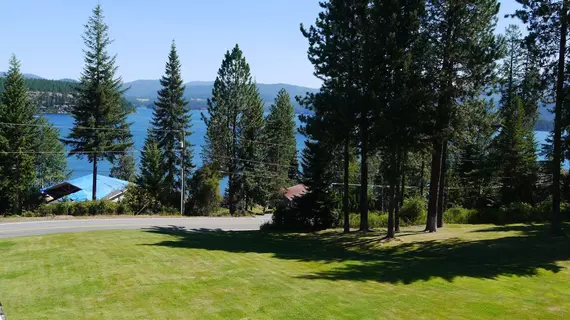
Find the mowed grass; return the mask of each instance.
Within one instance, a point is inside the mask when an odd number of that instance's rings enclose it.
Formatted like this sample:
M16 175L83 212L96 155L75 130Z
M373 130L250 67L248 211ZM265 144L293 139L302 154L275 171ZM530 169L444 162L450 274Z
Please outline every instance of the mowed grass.
M406 228L399 241L381 242L382 233L341 235L338 231L313 234L268 234L257 232L218 232L203 230L189 232L175 228L140 231L103 231L6 239L0 239L0 299L9 320L26 319L570 319L570 239L549 237L546 226L515 226L502 227L484 226L450 226L435 234L425 234L418 228Z

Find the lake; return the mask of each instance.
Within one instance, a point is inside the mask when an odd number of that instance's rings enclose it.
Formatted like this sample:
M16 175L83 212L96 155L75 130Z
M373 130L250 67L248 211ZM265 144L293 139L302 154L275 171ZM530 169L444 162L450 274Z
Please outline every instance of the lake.
M135 146L135 158L138 164L141 149L143 149L148 127L152 118L152 110L147 108L138 108L136 113L130 115L127 121L132 122L131 131L133 135ZM206 127L201 117L201 111L197 110L192 110L192 127L193 133L190 138L190 142L194 145L194 163L199 167L202 163L201 152L206 132ZM72 177L78 177L91 173L92 167L88 162L86 158L79 158L75 157L68 157L68 168L72 173ZM63 114L46 114L45 116L49 121L60 129L61 137L66 136L73 125L73 119L71 115ZM536 131L535 134L539 149L548 136L550 132L540 131ZM105 175L109 175L111 166L109 162L104 161L99 164L99 174ZM297 148L299 152L304 148L305 138L302 134L296 134ZM296 120L297 126L301 125L298 117ZM226 183L222 182L222 191Z
M129 115L128 121L132 122L131 129L135 146L135 159L138 167L140 152L144 147L148 127L152 118L153 109L143 108L138 108L136 113ZM201 151L205 141L206 130L206 126L201 117L201 111L197 110L191 110L192 120L192 129L193 133L190 137L189 141L194 145L194 162L198 167L202 165ZM68 158L68 168L71 172L72 178L90 174L92 171L92 166L86 158L79 158L73 156ZM45 116L51 123L59 128L61 137L67 136L73 124L73 119L71 115L65 114L45 114ZM98 173L102 175L110 175L111 164L107 161L101 161L99 164ZM297 148L300 152L304 147L305 137L300 134L296 134ZM226 183L222 181L221 189L224 190ZM297 127L301 122L296 118Z

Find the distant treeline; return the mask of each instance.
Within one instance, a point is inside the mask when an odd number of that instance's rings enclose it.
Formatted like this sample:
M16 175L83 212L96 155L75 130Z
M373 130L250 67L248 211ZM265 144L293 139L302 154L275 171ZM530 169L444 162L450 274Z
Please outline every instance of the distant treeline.
M77 82L41 79L25 79L27 88L28 88L30 97L36 104L38 109L36 113L69 113L70 108L76 104L75 89ZM122 105L130 114L136 110L136 106L125 99L123 99ZM4 86L7 78L0 78L0 95L4 90Z
M25 79L27 87L30 91L49 92L70 94L74 92L74 87L76 83L65 81L52 80L42 79ZM4 91L4 86L7 78L0 78L0 92Z

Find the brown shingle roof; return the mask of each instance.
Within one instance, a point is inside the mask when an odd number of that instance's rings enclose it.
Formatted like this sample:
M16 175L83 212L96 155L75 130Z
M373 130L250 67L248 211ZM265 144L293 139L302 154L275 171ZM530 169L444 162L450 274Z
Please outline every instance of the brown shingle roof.
M284 190L284 195L287 199L291 201L294 197L299 197L307 193L307 189L305 185L303 184L299 184L288 188Z

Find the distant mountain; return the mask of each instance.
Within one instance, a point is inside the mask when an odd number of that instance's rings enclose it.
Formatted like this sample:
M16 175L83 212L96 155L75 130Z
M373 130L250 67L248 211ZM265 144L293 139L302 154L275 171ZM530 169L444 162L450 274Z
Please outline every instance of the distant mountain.
M24 76L27 79L45 79L41 77L34 74L25 73ZM1 72L0 70L0 77L6 77L6 72Z
M136 80L136 81L125 83L123 88L130 88L125 94L125 97L131 102L141 106L152 106L157 97L157 91L161 88L159 80ZM295 100L295 96L304 95L308 92L313 93L319 91L317 89L281 83L277 84L268 84L258 83L260 95L267 108L272 104L279 90L283 88L288 91L290 95L297 112L303 111ZM206 100L211 97L214 81L193 81L185 84L186 88L185 92L185 96L190 102L190 107L194 109L201 109L206 107Z
M65 82L76 83L80 82L77 80L68 78L65 78L57 80L58 81Z

